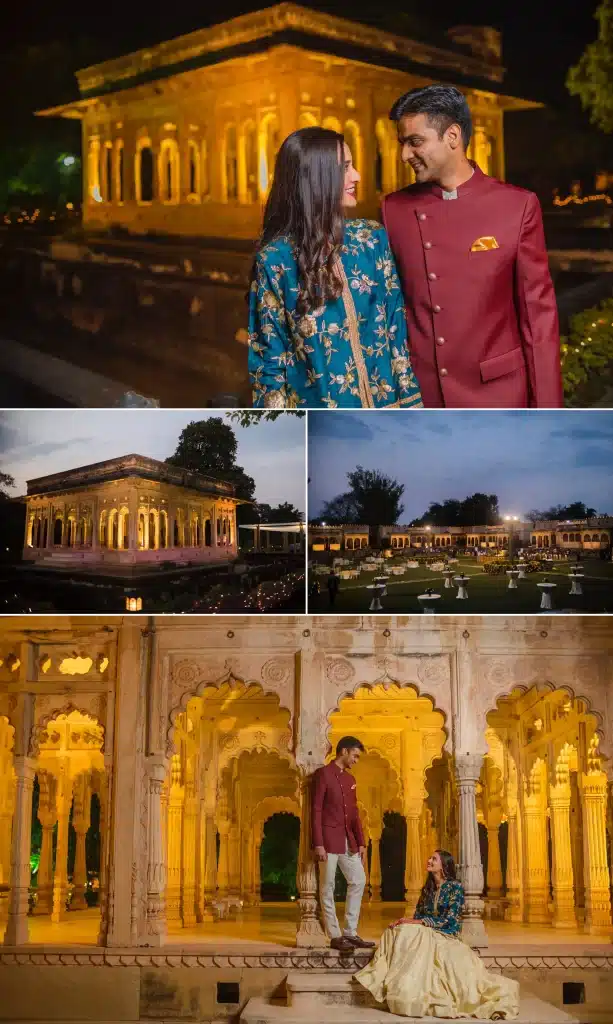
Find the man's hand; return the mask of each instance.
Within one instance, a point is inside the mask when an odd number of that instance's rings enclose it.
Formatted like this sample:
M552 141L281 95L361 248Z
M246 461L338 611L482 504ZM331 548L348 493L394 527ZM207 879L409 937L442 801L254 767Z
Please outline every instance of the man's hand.
M316 846L314 850L316 860L322 862L327 862L327 852L323 846Z
M366 871L367 863L367 851L366 847L362 846L358 850L360 857L361 861L364 868Z
M405 924L414 924L421 923L413 918L401 918L391 923L390 927L394 927Z

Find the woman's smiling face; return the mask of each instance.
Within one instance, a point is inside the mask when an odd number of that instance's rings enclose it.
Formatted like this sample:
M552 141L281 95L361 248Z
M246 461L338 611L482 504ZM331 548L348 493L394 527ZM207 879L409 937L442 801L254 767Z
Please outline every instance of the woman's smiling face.
M357 202L356 186L360 180L360 174L353 165L352 159L352 155L347 143L344 143L344 154L343 158L344 164L344 172L343 195L342 200L345 207L355 206Z

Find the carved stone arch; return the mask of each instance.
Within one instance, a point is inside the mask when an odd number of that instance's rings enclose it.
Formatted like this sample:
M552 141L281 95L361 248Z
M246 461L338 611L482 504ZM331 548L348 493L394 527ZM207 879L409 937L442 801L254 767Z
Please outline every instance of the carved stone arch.
M276 813L288 813L300 818L300 805L298 801L286 796L273 796L271 797L266 797L255 806L252 813L252 824L255 825L259 823L263 825L266 820Z
M540 693L566 692L573 700L580 700L586 704L586 712L595 718L595 731L601 745L601 754L604 760L611 761L610 751L613 740L606 701L607 697L603 686L602 693L597 693L594 684L583 682L578 685L564 681L555 681L547 677L537 677L529 682L513 683L494 682L488 694L488 687L484 686L483 698L476 710L480 726L479 735L485 736L487 728L487 715L496 709L499 700L517 695L523 695L533 689ZM601 709L596 706L600 698L605 706Z
M277 697L280 708L289 714L288 728L290 732L289 751L293 746L291 730L293 715L293 708L288 706L289 689L286 685L285 676L277 682L272 673L265 674L267 662L262 669L262 679L241 677L230 667L213 676L205 673L198 663L187 660L178 663L174 666L171 679L169 700L170 708L168 716L164 716L166 723L166 753L169 758L174 751L174 740L175 724L178 716L186 711L188 703L192 698L202 696L207 688L219 690L224 684L231 687L242 686L246 689L252 686L258 687L265 696Z
M281 760L287 762L291 769L297 772L297 766L293 753L288 750L280 750L276 747L268 745L262 742L241 744L239 739L239 743L235 746L226 746L220 754L218 761L218 772L220 773L228 767L233 760L238 761L242 754L261 753L266 753L275 755Z
M62 704L60 702L64 699L64 695L55 695L49 699L51 707L46 702L41 710L42 699L37 697L35 719L31 732L28 755L37 758L40 752L40 742L43 734L50 723L61 716L77 712L101 727L102 735L101 754L105 751L106 728L104 711L106 706L106 699L104 695L96 695L88 704L87 698L82 695L75 697L76 703L71 700Z

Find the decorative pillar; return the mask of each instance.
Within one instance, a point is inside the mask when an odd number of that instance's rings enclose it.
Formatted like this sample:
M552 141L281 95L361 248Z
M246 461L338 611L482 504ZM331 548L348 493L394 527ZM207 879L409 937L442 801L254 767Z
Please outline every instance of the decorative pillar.
M217 850L216 838L217 830L214 817L208 814L205 818L204 855L203 899L199 917L201 921L210 921L214 920L211 904L216 897L217 885Z
M39 795L38 816L42 829L41 851L37 876L37 900L33 912L37 915L51 914L53 902L53 831L57 818L55 794L56 782L55 778L48 772L40 772L38 776L39 782Z
M72 781L68 774L67 765L63 764L60 771L60 776L58 780L57 805L57 836L55 868L53 890L53 896L52 923L58 923L64 919L67 912L68 880L68 836L70 812L72 801Z
M521 897L521 878L519 866L519 842L517 804L513 808L509 808L507 816L508 827L506 885L507 907L505 913L505 918L510 921L521 922L522 918Z
M168 850L167 856L168 870L166 896L166 913L167 921L179 921L181 917L181 853L182 831L183 801L183 789L180 783L180 763L179 758L176 754L172 759L171 774L171 785L168 804L167 844Z
M229 842L230 822L227 820L220 820L217 824L220 839L219 852L219 860L217 870L217 883L219 895L227 896L229 889Z
M217 508L215 504L213 504L211 512L211 543L213 548L217 547L218 540L217 531Z
M10 887L7 924L3 943L8 946L20 946L28 943L29 933L27 918L29 899L29 890L31 874L30 863L32 798L35 770L34 759L20 755L15 755L13 764L16 782L11 851Z
M187 781L183 813L182 860L181 895L181 917L184 928L196 924L196 857L197 801L194 791L193 778Z
M571 798L569 782L559 782L550 786L549 794L550 816L552 845L553 891L554 902L553 925L557 928L573 928L577 925L574 902L574 884L570 830L570 804Z
M371 848L370 883L370 902L381 902L381 886L382 880L380 854L380 843L382 832L382 826L370 826Z
M252 882L253 904L257 906L260 905L261 899L261 847L263 836L263 823L259 822L254 829L254 845L252 865Z
M88 905L85 895L87 887L86 837L90 824L91 794L89 777L82 775L76 781L72 822L76 835L76 846L73 879L73 889L70 910L87 909Z
M501 899L503 896L503 880L499 838L499 832L500 824L487 829L488 849L488 860L487 885L488 899Z
M311 839L311 827L312 775L302 775L301 780L301 820L297 877L298 901L300 916L295 943L299 947L325 947L329 944L320 920L317 896L318 890L317 868L313 855Z
M99 776L99 786L98 790L99 804L100 861L99 874L99 893L100 925L98 939L98 945L106 945L109 924L108 917L109 904L108 895L108 867L107 860L109 852L109 837L108 832L109 810L110 778L112 770L112 761L108 753L105 757L105 772Z
M228 845L229 894L233 896L239 896L240 892L240 842L241 836L239 826L232 823L229 833Z
M149 782L148 795L148 844L146 925L148 945L163 946L166 942L167 934L165 904L165 890L166 880L165 855L163 834L162 794L167 773L167 763L165 759L158 756L147 757Z
M242 830L241 845L241 884L240 889L242 898L249 904L253 904L253 880L254 872L253 868L254 852L254 835L251 828L247 827Z
M422 805L413 804L405 808L406 828L406 851L404 885L405 889L405 916L412 917L424 882L424 867L422 863L421 852L420 823Z
M530 923L549 923L549 874L545 807L541 793L540 780L535 778L532 783L532 792L524 796L525 844L526 882L525 889L525 920Z
M611 929L611 916L610 883L607 859L606 826L607 798L607 778L603 771L589 771L581 775L581 790L583 809L583 834L585 897L585 931L591 934L608 934Z
M462 937L465 942L471 945L482 947L487 946L487 938L483 921L484 904L482 898L484 884L483 869L481 860L476 805L476 785L481 773L482 756L477 754L468 754L461 756L456 754L455 763L456 782L459 795L459 842L458 873L464 887L465 897Z

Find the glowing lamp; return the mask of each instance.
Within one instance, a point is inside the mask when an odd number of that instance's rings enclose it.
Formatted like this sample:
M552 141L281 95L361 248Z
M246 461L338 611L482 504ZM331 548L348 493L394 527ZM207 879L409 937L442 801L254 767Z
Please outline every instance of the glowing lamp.
M134 612L141 611L142 609L142 597L126 597L126 610Z
M74 165L76 161L76 158L72 155L68 155L63 158L63 162L64 166L69 167Z

